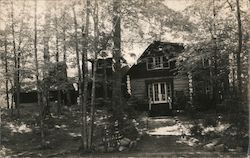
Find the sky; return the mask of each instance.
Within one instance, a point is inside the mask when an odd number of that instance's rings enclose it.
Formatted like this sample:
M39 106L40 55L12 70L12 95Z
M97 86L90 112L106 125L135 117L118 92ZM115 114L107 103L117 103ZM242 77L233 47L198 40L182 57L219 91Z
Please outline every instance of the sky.
M166 0L165 4L170 8L177 11L181 11L185 9L185 8L193 3L193 0Z

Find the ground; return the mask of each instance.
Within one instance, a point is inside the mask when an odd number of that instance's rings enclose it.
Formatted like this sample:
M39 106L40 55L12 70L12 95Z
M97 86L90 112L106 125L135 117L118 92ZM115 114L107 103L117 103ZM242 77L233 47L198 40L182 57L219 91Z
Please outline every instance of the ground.
M169 116L158 118L149 118L145 116L140 117L138 121L138 127L143 134L137 144L136 148L130 151L103 153L96 153L81 155L78 149L80 145L80 109L76 106L63 109L63 115L52 114L51 118L47 121L46 140L48 144L49 148L45 150L40 149L40 136L39 127L36 123L38 112L36 105L32 104L22 106L21 113L21 117L18 119L12 119L6 110L2 110L1 137L1 146L0 157L245 157L244 152L212 152L196 147L194 139L187 139L187 136L191 134L189 130L192 125L187 116ZM97 131L96 135L100 135L100 128L105 120L103 110L98 110L97 114L96 127Z

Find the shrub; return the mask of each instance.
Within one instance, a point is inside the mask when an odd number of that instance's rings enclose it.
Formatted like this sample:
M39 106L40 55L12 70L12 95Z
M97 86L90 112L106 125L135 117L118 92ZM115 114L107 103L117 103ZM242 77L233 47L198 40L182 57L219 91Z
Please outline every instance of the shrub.
M130 97L127 102L128 107L132 108L137 111L146 111L147 109L147 102L145 100L139 99L135 97Z
M136 118L141 112L142 114L142 112L147 110L147 105L146 101L138 99L139 98L134 97L130 97L127 101L125 105L124 106L124 111L130 119L131 118Z

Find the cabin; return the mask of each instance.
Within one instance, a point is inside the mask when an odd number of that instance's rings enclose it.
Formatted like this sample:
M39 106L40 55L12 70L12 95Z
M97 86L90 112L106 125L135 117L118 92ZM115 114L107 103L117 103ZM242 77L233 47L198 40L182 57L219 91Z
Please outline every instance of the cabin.
M32 103L36 103L38 99L37 94L37 90L33 90L27 91L22 90L20 93L20 103L23 104ZM67 91L69 91L69 95L71 104L76 104L77 102L77 96L78 94L73 87L73 84L70 89ZM53 102L58 100L58 90L50 89L49 92L49 100ZM61 91L61 98L63 102L67 105L68 103L67 96L65 91ZM16 101L16 95L15 93L14 97L15 103Z
M137 63L132 66L127 73L127 83L129 83L128 88L131 96L135 97L140 100L146 102L145 108L148 110L150 115L167 115L171 114L175 110L185 109L184 107L189 98L189 82L188 75L177 75L176 62L177 57L180 53L184 53L184 48L183 44L166 42L156 41L150 44L137 61Z
M63 62L58 62L56 63L51 63L47 72L48 73L48 77L43 79L41 83L45 83L50 86L48 88L49 97L49 101L53 101L51 102L57 101L61 98L61 101L68 105L75 104L77 103L77 94L78 94L74 87L73 83L70 83L67 77L67 72L66 74L67 69L67 65ZM36 85L36 82L31 80L30 82L29 79L27 83L27 81L22 83L20 94L20 103L33 103L37 102L38 98L37 99L38 94L37 89L33 86ZM14 96L14 100L16 101L16 93Z

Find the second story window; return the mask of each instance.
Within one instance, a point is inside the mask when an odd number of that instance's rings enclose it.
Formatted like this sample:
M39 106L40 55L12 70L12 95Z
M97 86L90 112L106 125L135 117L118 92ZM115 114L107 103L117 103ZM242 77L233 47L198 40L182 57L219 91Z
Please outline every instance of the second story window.
M169 62L167 57L159 56L157 57L152 57L148 58L147 63L147 69L149 70L158 69L162 69L169 68L170 66Z
M202 64L203 68L206 68L210 66L212 64L210 62L212 61L208 58L206 58L202 57Z
M153 58L154 60L154 66L153 64L154 68L153 66L154 69L160 68L163 68L163 64L162 57L155 57Z

